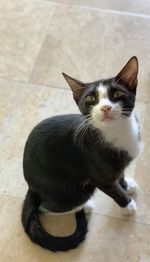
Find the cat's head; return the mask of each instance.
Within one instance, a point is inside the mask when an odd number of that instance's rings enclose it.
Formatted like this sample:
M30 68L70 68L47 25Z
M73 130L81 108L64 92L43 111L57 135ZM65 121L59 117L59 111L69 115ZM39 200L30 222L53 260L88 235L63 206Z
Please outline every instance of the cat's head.
M73 92L73 96L82 114L91 120L94 126L99 128L102 126L112 125L121 118L128 118L131 114L133 110L135 101L137 83L138 65L138 61L136 57L132 57L119 73L118 75L112 78L97 81L90 83L84 83L69 76L63 73L63 75L70 86Z

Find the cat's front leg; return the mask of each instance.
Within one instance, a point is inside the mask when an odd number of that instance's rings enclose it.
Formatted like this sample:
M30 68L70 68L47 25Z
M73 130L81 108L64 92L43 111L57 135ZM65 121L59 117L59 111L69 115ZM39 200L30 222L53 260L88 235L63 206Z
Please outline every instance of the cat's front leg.
M131 195L135 193L136 193L136 192L138 188L138 186L136 182L131 178L125 178L124 174L122 174L119 180L119 183L124 190L129 194Z
M126 191L128 186L128 185L125 179L124 174L123 172L121 176L120 175L119 183L122 188Z
M126 214L134 214L136 211L136 205L135 201L128 196L126 191L123 189L119 183L116 183L109 187L104 187L100 188L102 191L112 198L113 198L116 203L122 208L123 208L123 213Z

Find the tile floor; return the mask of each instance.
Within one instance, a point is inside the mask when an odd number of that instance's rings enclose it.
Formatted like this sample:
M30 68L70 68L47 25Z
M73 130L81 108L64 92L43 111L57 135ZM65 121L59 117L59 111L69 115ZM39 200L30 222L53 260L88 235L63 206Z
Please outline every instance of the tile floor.
M5 262L55 261L68 262L72 261L79 262L102 261L113 262L150 262L150 184L149 180L150 138L150 119L149 115L150 109L150 2L146 0L134 0L130 1L114 0L75 0L12 0L0 0L0 121L0 137L1 151L0 164L1 168L0 187L0 261ZM132 164L127 171L127 175L135 178L140 187L136 200L138 205L137 215L133 217L123 217L119 208L113 201L101 192L95 194L96 205L94 211L89 220L89 232L85 241L75 250L64 253L51 253L31 243L23 231L20 220L20 213L27 186L23 178L22 167L22 157L24 144L29 132L36 123L43 119L53 115L78 112L70 91L61 75L62 71L86 81L92 80L116 74L132 55L137 55L140 63L139 80L139 85L137 97L136 112L140 120L143 143L142 153L138 160ZM59 218L46 216L41 218L47 230L57 235L63 235L71 233L75 227L74 217L69 215Z

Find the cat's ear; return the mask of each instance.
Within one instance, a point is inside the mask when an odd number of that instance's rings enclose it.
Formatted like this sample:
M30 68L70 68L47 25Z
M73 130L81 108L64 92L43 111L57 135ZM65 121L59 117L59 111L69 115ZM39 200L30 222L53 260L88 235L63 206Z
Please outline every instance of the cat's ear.
M137 56L136 58L135 56L131 58L119 73L116 77L115 79L118 83L120 81L122 83L131 91L134 92L136 92L137 83L138 83L137 77L138 71L138 61Z
M71 77L64 73L62 73L65 79L71 88L73 93L73 96L76 102L78 103L82 95L88 87L87 84L84 83Z

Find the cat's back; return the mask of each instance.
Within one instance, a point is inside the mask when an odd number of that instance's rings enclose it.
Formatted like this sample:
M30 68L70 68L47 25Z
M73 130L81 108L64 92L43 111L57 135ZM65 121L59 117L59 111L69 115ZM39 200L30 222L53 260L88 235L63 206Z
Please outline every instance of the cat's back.
M75 130L79 124L83 122L81 115L77 114L69 114L67 115L62 115L51 117L47 119L44 120L35 126L31 132L27 140L24 152L24 158L25 156L29 157L29 155L39 152L40 153L41 151L41 154L45 152L50 148L54 147L59 149L63 146L67 147L72 144L72 138L74 134Z
M81 118L82 117L78 114L70 114L66 115L60 115L52 117L49 118L42 121L34 127L29 136L29 139L36 138L37 138L37 136L42 140L48 138L59 139L62 137L66 136L68 133L69 132L73 132L76 125L82 121Z
M46 119L35 126L28 137L24 151L23 162L24 174L27 181L32 177L36 175L36 177L43 176L49 176L49 174L56 176L61 172L61 175L64 171L65 176L72 174L71 173L74 166L74 173L79 173L76 168L81 164L82 154L79 148L75 145L73 141L73 137L76 127L77 123L81 122L82 124L83 119L80 115L74 114L69 115L65 115L57 116ZM56 169L60 171L56 172Z

